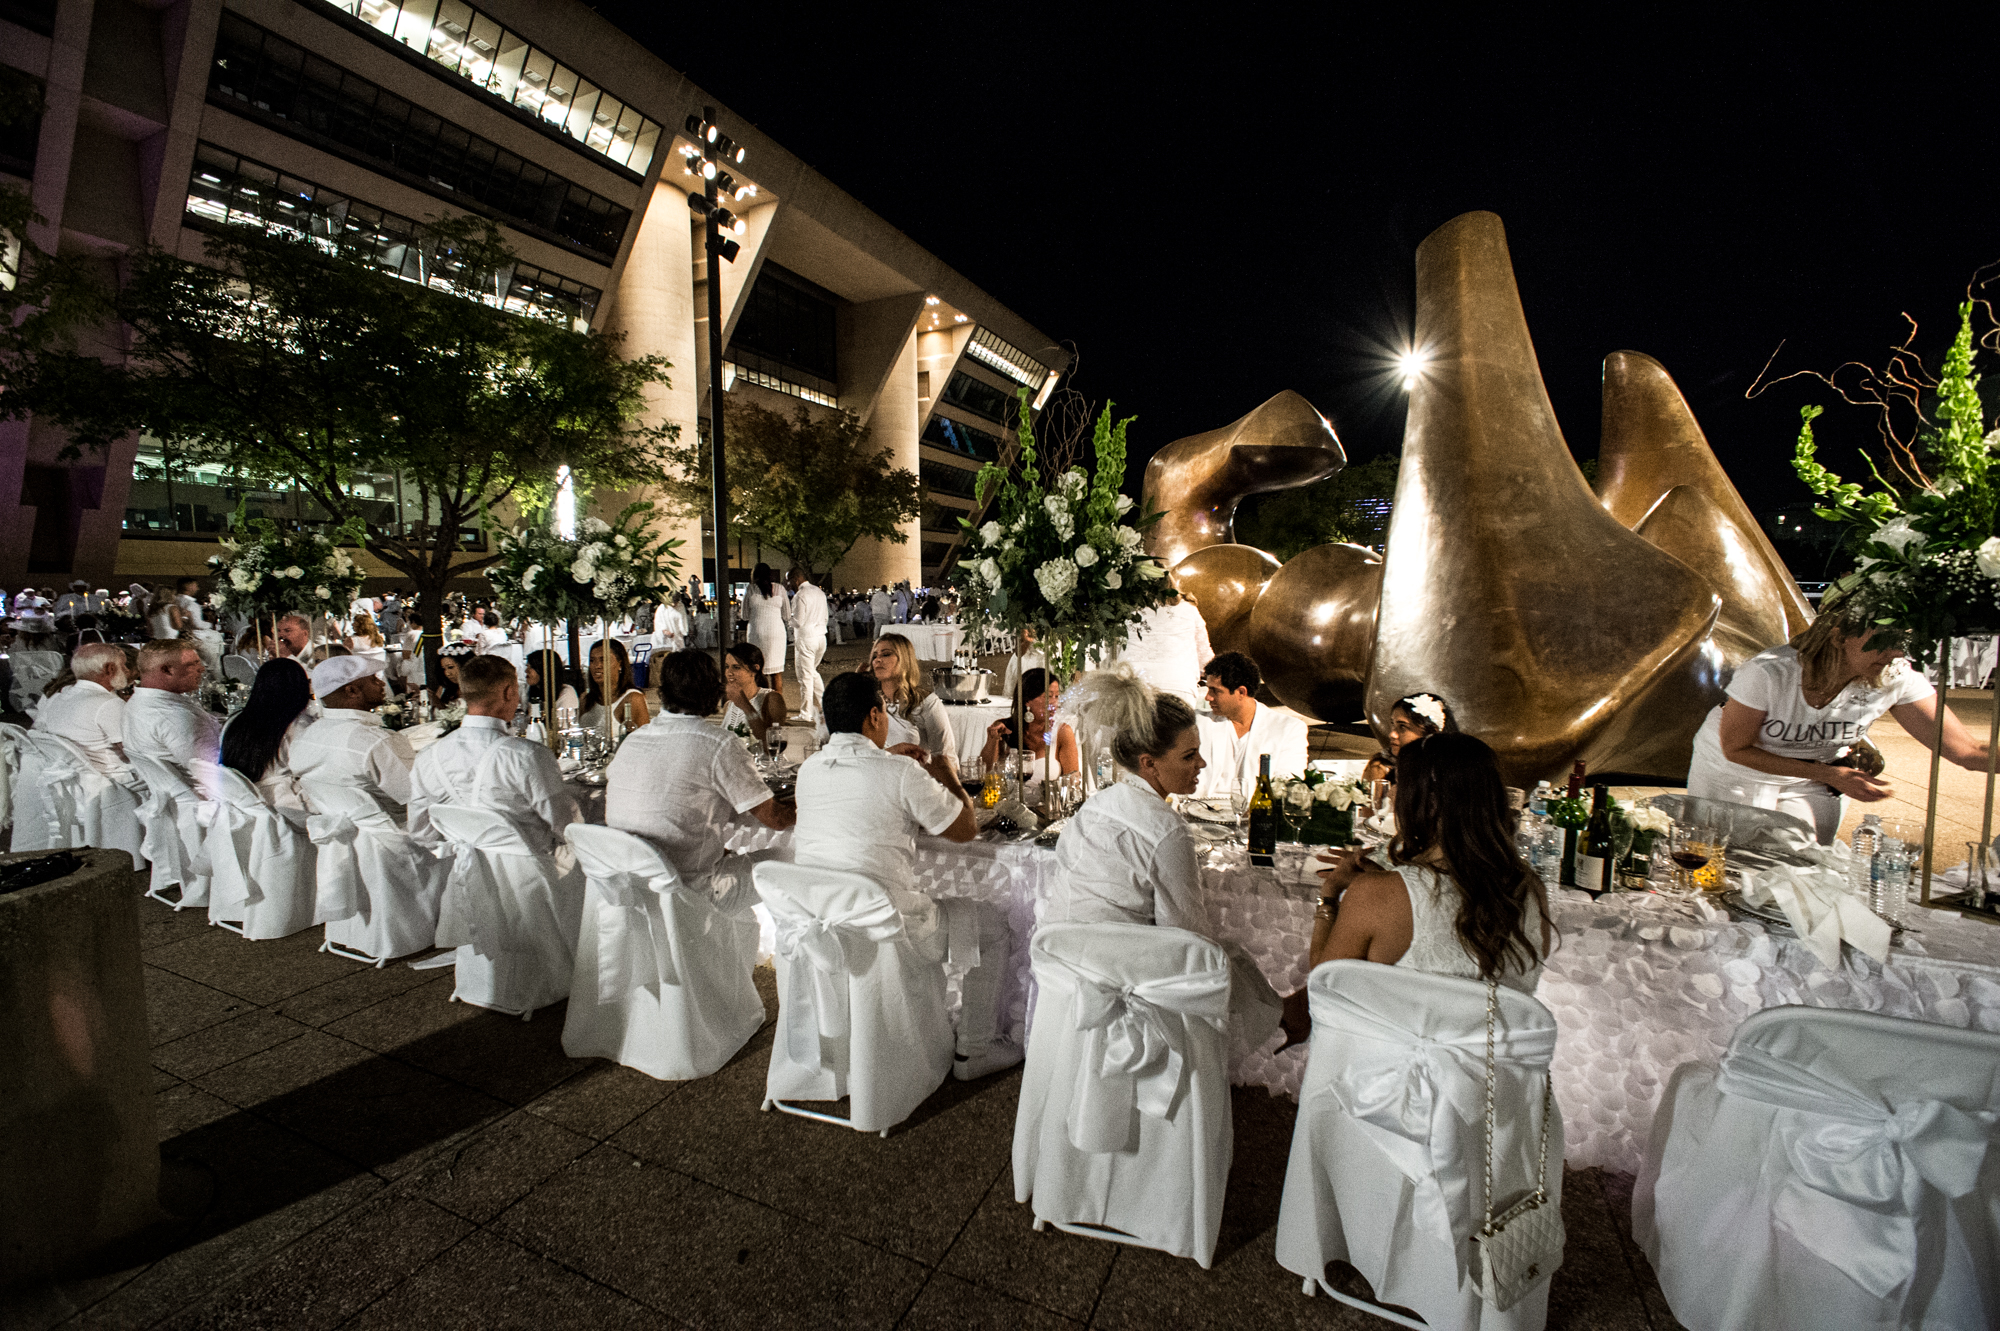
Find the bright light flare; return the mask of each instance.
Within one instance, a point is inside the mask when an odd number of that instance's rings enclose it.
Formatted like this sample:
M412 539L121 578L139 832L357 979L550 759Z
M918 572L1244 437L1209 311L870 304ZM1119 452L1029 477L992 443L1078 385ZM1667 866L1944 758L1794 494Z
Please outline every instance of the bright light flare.
M1419 347L1412 347L1401 353L1396 360L1396 369L1402 380L1402 386L1406 392L1413 390L1432 359L1429 352Z
M553 512L556 534L560 539L573 540L576 535L576 498L571 469L566 465L559 465L556 475L556 489Z

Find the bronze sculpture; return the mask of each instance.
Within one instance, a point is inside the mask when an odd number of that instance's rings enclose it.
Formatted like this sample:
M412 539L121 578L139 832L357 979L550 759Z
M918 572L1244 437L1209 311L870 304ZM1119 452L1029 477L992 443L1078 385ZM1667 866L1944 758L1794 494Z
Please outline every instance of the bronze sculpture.
M1169 554L1176 581L1196 596L1218 650L1236 646L1257 658L1276 697L1310 717L1345 721L1359 703L1379 733L1397 696L1427 690L1448 697L1464 728L1491 742L1515 785L1562 773L1579 757L1591 768L1680 780L1695 732L1735 664L1797 632L1811 614L1779 557L1738 498L1670 377L1652 358L1624 351L1606 358L1601 493L1594 496L1571 457L1546 396L1498 216L1469 212L1441 226L1417 250L1417 340L1428 360L1412 386L1400 477L1383 556L1352 546L1319 546L1284 564L1232 543L1230 520L1240 497L1330 475L1309 460L1337 442L1302 428L1305 414L1282 396L1228 427L1170 445L1147 468L1146 503L1167 509L1153 547Z

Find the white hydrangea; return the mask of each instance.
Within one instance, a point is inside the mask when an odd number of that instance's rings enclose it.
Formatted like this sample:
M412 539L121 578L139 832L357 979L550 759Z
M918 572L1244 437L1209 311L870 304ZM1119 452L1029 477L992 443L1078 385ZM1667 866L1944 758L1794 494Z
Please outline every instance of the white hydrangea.
M1078 545L1073 559L1079 568L1087 568L1097 563L1099 558L1095 549L1089 543Z
M323 585L315 586L315 595L318 599L325 600L331 600L331 591L327 586Z
M1079 468L1072 467L1062 477L1062 490L1065 496L1072 501L1081 499L1086 491L1088 482L1085 473Z
M229 576L231 585L239 591L247 591L254 590L259 584L261 580L260 575L241 567L231 569Z
M1907 517L1902 517L1884 525L1876 531L1871 539L1901 554L1910 546L1920 550L1927 539L1924 533L1915 530Z
M304 575L304 571L298 565L291 565L283 571L283 576L292 579L301 579Z
M1002 525L996 520L989 520L979 529L983 544L990 547L998 543L1001 539L1003 532Z
M1993 579L2000 579L2000 537L1990 537L1979 546L1975 556L1977 567L1982 574Z
M1108 589L1116 590L1122 587L1122 576L1117 570L1111 570L1106 573L1106 585Z
M1051 602L1060 602L1069 596L1076 584L1078 571L1075 563L1069 559L1057 558L1046 561L1035 570L1034 577L1045 598Z
M998 588L1001 578L1001 570L996 560L990 558L980 561L977 567L977 573L988 588Z
M586 517L581 524L581 530L588 535L602 535L611 532L609 524L600 519L593 517Z

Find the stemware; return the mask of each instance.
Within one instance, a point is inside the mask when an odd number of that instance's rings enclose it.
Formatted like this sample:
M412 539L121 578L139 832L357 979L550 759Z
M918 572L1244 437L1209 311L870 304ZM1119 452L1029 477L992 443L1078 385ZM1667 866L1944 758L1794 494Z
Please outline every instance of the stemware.
M1611 846L1613 853L1612 890L1622 890L1627 886L1624 880L1628 860L1635 840L1636 828L1628 819L1616 817L1611 820Z
M1247 839L1247 826L1246 822L1249 800L1248 792L1244 791L1239 783L1231 788L1229 795L1229 802L1235 824L1235 839Z
M1676 872L1671 894L1682 897L1691 897L1698 893L1693 881L1694 872L1706 866L1709 859L1708 830L1697 825L1675 821L1667 832L1668 852Z

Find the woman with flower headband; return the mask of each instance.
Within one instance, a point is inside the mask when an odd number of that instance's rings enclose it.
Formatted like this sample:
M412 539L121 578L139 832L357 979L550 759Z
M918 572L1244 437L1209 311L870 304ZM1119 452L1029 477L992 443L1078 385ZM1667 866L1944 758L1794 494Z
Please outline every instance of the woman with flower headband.
M1444 700L1435 693L1421 692L1398 699L1391 707L1386 747L1370 759L1363 773L1363 780L1384 780L1394 783L1396 758L1406 743L1438 733L1459 733L1455 717Z

